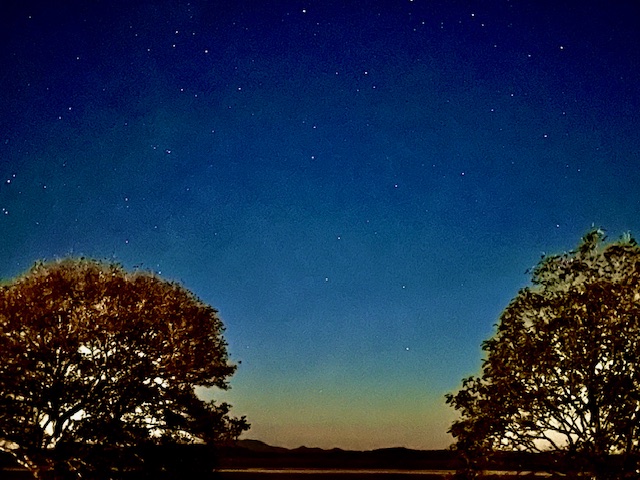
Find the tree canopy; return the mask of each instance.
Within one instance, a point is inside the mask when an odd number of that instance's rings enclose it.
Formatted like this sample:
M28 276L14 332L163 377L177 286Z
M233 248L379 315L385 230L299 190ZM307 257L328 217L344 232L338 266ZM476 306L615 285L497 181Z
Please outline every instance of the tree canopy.
M229 405L203 401L195 393L195 387L228 388L228 379L236 369L229 361L223 333L224 327L215 310L179 284L166 281L150 273L126 271L118 265L93 260L70 258L48 263L39 262L27 273L0 287L0 350L3 356L0 366L0 449L9 452L37 478L74 478L79 475L95 477L108 471L94 452L108 448L121 449L146 445L203 442L214 443L229 437L235 437L248 428L246 419L229 417Z
M461 391L447 396L447 402L460 412L461 418L452 424L450 431L456 440L456 447L467 460L467 470L458 473L463 477L473 477L492 455L499 451L544 452L551 460L550 469L578 471L599 479L637 478L640 456L640 248L629 235L609 244L601 230L593 230L586 234L576 249L563 254L544 257L533 271L531 285L521 290L500 316L496 334L482 345L486 355L480 376L464 379Z

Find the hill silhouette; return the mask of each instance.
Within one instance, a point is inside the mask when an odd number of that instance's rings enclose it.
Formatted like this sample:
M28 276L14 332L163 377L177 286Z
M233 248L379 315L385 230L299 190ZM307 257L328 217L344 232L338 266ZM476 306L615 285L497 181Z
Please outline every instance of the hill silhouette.
M414 450L402 447L386 448L364 451L345 450L337 448L327 450L319 448L302 446L294 449L272 446L258 440L240 440L233 446L220 449L218 460L220 468L321 468L328 469L332 468L351 469L397 469L444 470L455 469L457 464L455 453L449 450Z
M258 440L239 440L234 446L224 448L219 451L218 464L221 469L247 469L251 468L278 469L329 469L370 470L415 470L432 471L455 470L461 466L461 461L454 450L417 450L400 447L383 448L365 451L344 450L337 448L326 450L318 448L300 447L292 449L272 446ZM490 470L516 471L520 472L543 471L552 467L557 471L571 471L571 465L563 462L551 453L503 452L496 455L492 462L486 464L486 468Z
M270 445L259 440L247 439L237 441L234 445L219 447L215 450L215 458L211 458L211 450L198 445L184 445L168 449L160 449L156 454L178 463L188 470L194 469L200 472L210 472L214 465L217 470L276 469L405 470L439 471L446 470L456 470L460 465L455 450L416 450L400 447L384 448L365 451L345 450L337 448L327 450L319 448L303 446L291 449ZM545 465L552 464L559 466L553 456L542 454L531 454L514 452L501 455L488 467L493 470L526 471L544 470ZM0 478L8 480L30 478L24 470L20 468L10 455L0 451Z

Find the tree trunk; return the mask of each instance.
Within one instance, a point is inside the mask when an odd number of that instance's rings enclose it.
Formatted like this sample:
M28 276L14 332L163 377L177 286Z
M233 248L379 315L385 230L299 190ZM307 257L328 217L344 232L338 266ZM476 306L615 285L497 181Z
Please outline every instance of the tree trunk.
M18 464L28 470L35 480L52 480L51 474L53 471L52 462L44 456L39 456L41 461L39 462L22 448L12 442L8 449L5 441L4 448L0 448L0 450L10 454Z
M48 466L39 465L35 462L29 457L23 455L19 457L14 454L14 457L18 463L29 471L36 480L45 480L46 471L48 470Z

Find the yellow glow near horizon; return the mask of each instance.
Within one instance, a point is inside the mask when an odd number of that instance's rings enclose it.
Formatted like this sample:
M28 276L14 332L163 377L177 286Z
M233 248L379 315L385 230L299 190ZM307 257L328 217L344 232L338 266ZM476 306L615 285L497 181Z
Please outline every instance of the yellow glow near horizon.
M419 389L391 393L382 389L365 397L360 391L337 390L307 391L303 393L290 388L283 388L277 393L253 390L250 395L245 396L242 387L226 392L215 392L216 400L232 402L235 415L246 415L252 427L243 437L264 441L270 445L291 448L303 446L310 447L367 450L380 448L399 447L418 449L445 449L453 442L447 430L457 414L444 404L444 398L438 394L428 395Z

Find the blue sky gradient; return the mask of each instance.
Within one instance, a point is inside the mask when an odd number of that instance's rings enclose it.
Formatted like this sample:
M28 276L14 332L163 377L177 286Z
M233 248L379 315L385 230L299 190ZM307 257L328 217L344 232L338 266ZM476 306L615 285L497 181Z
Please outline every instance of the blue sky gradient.
M204 394L229 401L254 425L248 436L283 446L444 448L452 441L446 431L455 414L444 405L444 395L481 367L480 342L489 336L501 311L528 279L526 273L543 254L571 249L592 225L603 226L614 238L626 231L640 232L639 7L632 2L448 1L227 1L51 2L11 0L1 16L0 87L0 277L9 278L24 271L37 259L81 255L118 261L128 268L144 268L179 281L221 312L233 361L242 361L229 392Z

